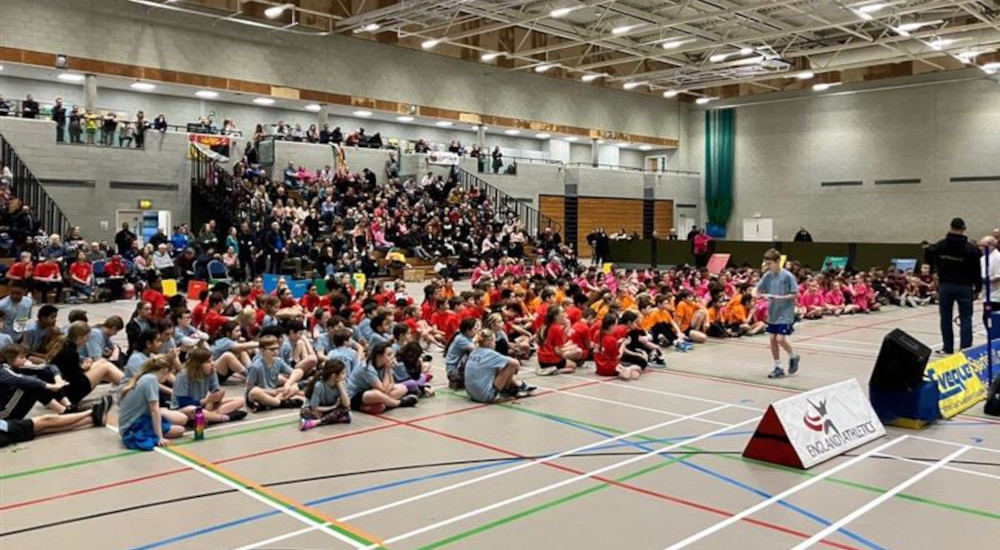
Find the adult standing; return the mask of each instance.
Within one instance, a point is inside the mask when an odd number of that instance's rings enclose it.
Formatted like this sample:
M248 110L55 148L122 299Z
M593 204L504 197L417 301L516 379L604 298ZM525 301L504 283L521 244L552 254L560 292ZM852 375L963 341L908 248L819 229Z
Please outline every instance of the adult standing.
M503 165L503 155L501 151L499 146L496 146L492 154L492 165L494 174L499 174L501 169Z
M979 240L979 246L985 253L980 259L980 276L987 286L988 306L983 312L984 325L988 325L988 315L992 312L1000 312L1000 252L997 248L997 240L993 235L988 235Z
M813 242L811 235L803 225L794 237L793 242Z
M597 233L595 241L595 265L600 268L607 260L610 254L610 241L609 237L603 228L600 228Z
M135 123L134 133L136 149L144 149L145 132L150 128L150 123L146 119L143 111L138 111Z
M979 269L980 252L976 246L969 242L965 235L966 225L962 218L954 218L951 222L948 234L932 247L930 256L939 276L939 296L940 328L943 340L943 348L937 352L948 356L954 352L954 339L952 315L955 303L958 303L960 326L960 349L970 348L973 342L972 317L974 296L982 289L982 280Z
M29 119L35 119L39 112L39 104L33 98L32 94L27 94L25 101L22 104L22 118Z
M694 237L692 244L692 248L695 259L695 265L699 268L705 267L711 254L711 237L707 235L704 229L700 229Z
M55 99L55 104L52 109L52 119L56 125L56 142L64 142L64 135L67 113L66 108L63 104L62 97Z
M132 244L137 238L136 234L131 231L128 222L122 224L122 228L115 236L115 243L119 254L123 255L132 248Z

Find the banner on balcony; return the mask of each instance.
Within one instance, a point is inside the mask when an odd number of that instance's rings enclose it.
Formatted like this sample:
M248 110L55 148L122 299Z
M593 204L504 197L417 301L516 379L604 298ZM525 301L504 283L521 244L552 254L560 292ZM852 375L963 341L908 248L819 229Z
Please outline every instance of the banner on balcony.
M427 160L428 164L443 165L458 165L460 161L460 158L458 154L446 151L432 151L428 153Z
M226 136L199 134L189 134L189 158L197 158L199 151L213 159L223 162L227 161L230 154L231 138Z

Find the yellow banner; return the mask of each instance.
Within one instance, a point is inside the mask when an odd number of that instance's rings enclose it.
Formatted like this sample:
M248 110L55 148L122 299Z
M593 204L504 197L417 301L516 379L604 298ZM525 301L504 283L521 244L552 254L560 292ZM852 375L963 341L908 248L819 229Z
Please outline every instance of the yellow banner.
M962 353L958 353L951 356L933 361L926 367L925 374L937 384L940 393L939 402L940 413L943 418L951 418L986 398L986 389L979 377L974 366L970 364L966 356Z

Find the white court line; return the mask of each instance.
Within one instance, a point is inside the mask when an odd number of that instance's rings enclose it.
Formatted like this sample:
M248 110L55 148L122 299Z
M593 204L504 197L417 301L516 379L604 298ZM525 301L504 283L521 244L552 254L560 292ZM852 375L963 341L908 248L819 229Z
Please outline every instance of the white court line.
M353 520L437 495L504 475L530 467L556 460L565 456L582 452L591 448L627 438L684 421L695 419L699 416L712 413L728 408L729 404L678 418L610 438L604 438L582 446L545 457L522 463L512 467L473 478L366 510L341 518L345 522ZM242 547L237 550L253 550L285 538L278 538L277 540L271 539ZM315 527L287 534L289 538L315 529ZM711 434L731 429L731 424ZM383 541L384 546L389 541Z
M996 480L1000 480L1000 475L991 474L957 467L945 466L940 469L962 473ZM890 454L880 453L876 456L880 456L897 460L903 462L927 466L928 462Z
M952 446L961 447L966 445L958 443L949 441L913 435L910 438L917 440L935 443ZM974 449L979 451L983 451L1000 454L1000 450L986 447L975 446Z
M612 387L623 388L639 391L647 392L705 403L719 405L728 403L711 399L651 389L640 386L632 385L626 382L613 382L608 384ZM734 404L728 404L733 408L735 408L757 412L761 412L766 409ZM572 375L559 375L571 378L583 380L591 380L588 378ZM672 372L668 369L656 371L670 374Z
M943 467L949 462L970 449L970 446L965 446L936 462L931 466L911 477L844 517L828 526L790 550L803 550L811 546L865 514L902 491L926 477L935 471Z
M213 425L206 428L205 432L214 432L237 427L241 427L249 425L268 421L277 420L294 416L298 416L299 412L293 412L279 415L269 416L246 421L239 421L222 423Z
M756 417L672 444L666 447L648 452L620 462L611 464L535 490L528 492L434 523L384 540L383 546L390 545L413 537L508 505L517 502L575 483L584 479L589 479L602 474L673 450L736 428L759 421L760 417ZM363 550L374 550L380 546L368 546Z
M610 404L636 410L640 410L675 417L684 417L684 415L668 411L620 402L593 396L565 391L553 390L563 395ZM711 420L703 418L692 418L690 420L722 426L728 426L729 423Z
M785 499L789 496L800 491L864 460L877 453L911 436L902 435L843 463L767 499L707 528L700 531L670 546L665 550L678 550L696 542L769 506L774 503Z

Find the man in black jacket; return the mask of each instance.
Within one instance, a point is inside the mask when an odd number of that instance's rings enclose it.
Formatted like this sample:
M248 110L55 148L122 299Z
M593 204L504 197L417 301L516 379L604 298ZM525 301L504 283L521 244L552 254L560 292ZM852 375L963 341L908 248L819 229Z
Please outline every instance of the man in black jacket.
M35 119L39 112L39 104L34 99L31 94L27 94L26 100L22 102L22 118L29 119Z
M119 255L123 255L132 248L132 242L137 239L136 234L131 231L129 225L126 221L122 226L121 230L115 236L115 241ZM158 246L158 242L153 246Z
M64 142L64 133L66 122L66 109L62 101L62 97L55 99L55 104L52 109L52 119L56 125L56 142Z
M943 347L938 353L950 355L954 352L952 312L954 304L958 302L960 325L960 349L970 348L973 342L972 321L973 301L982 288L979 260L982 252L965 237L966 223L960 218L955 218L951 221L949 234L931 248L930 258L935 266L939 277L939 295L940 327L943 340Z

